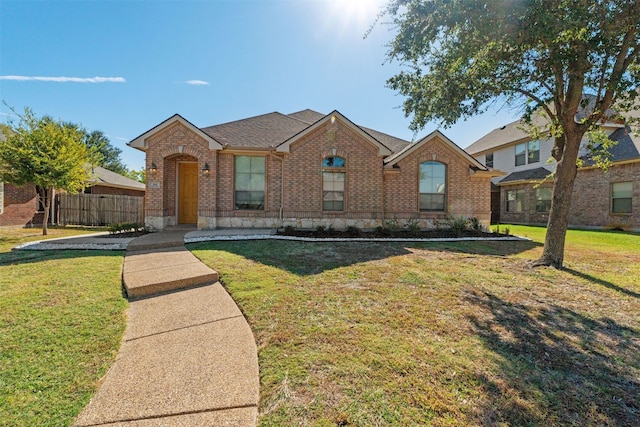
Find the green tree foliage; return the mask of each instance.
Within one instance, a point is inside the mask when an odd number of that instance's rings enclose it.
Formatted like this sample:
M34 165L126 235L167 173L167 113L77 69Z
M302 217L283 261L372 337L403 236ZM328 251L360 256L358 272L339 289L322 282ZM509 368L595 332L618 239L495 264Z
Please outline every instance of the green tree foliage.
M102 131L96 130L91 132L85 131L84 142L90 150L96 154L96 159L95 164L116 173L126 176L128 176L128 170L126 166L122 161L120 157L122 150L112 145L109 140Z
M404 70L388 80L388 85L406 97L403 106L406 116L412 116L411 128L416 131L435 119L445 126L483 112L497 104L523 107L525 119L531 119L533 111L542 111L546 118L544 127L537 126L537 131L553 137L554 143L552 154L557 163L551 207L543 255L535 264L563 267L564 247L572 189L577 170L578 153L583 136L595 129L611 107L626 111L636 104L640 82L640 2L629 0L533 0L522 1L480 0L392 0L385 9L397 33L390 45L388 57L401 63Z
M125 174L124 175L139 182L144 183L146 182L146 170L143 168L139 170L130 170Z
M43 235L47 235L47 226L52 194L54 189L76 192L81 190L90 177L90 172L87 167L91 160L91 155L83 140L84 132L78 126L57 121L48 116L38 118L28 106L22 115L13 111L19 118L18 124L9 123L10 128L5 135L7 140L0 142L0 180L18 185L35 184L44 205Z

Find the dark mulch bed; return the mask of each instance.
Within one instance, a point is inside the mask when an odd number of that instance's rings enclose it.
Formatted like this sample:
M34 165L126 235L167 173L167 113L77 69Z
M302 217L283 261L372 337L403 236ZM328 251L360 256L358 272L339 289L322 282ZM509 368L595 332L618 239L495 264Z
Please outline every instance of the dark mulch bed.
M125 238L138 237L149 233L150 232L144 230L140 230L140 231L118 232L120 233L111 233L105 236L105 237L110 238Z
M455 238L470 237L493 238L509 237L508 235L474 230L465 230L459 233L455 233L451 230L447 229L414 230L398 229L353 230L344 230L326 229L324 230L282 229L277 231L278 235L315 238Z

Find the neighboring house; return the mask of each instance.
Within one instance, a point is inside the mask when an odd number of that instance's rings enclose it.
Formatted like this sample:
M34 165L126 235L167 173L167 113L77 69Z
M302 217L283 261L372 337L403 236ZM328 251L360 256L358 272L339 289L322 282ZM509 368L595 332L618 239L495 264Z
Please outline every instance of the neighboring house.
M4 183L0 182L0 226L26 225L32 224L40 218L40 224L42 221L42 215L38 215L42 210L42 205L38 203L38 198L35 185L27 185L19 187L9 183Z
M555 170L556 163L551 156L553 138L534 140L523 130L525 125L518 120L489 133L466 148L469 153L488 167L507 172L506 176L493 178L492 200L494 208L493 222L528 224L546 224L551 203L552 179L544 179ZM571 227L596 228L619 228L631 230L640 230L640 137L634 135L629 126L619 121L609 121L601 126L617 144L610 150L612 163L606 172L594 166L585 149L580 151L585 166L579 168L574 185L569 222Z
M119 174L99 166L93 167L93 178L87 183L88 187L86 187L84 193L89 194L101 194L122 195L143 197L145 193L145 184Z
M39 199L36 190L36 185L28 184L20 187L7 183L0 183L0 226L15 225L41 225L43 220L44 206ZM143 197L145 190L144 184L110 171L101 167L93 167L94 174L92 179L87 184L85 193L96 194L111 194ZM51 223L55 223L57 218L55 204L52 204L52 211L49 217Z
M356 125L337 111L325 115L309 109L290 114L272 113L200 129L177 114L132 140L129 145L146 153L147 185L145 200L145 224L159 230L179 224L191 224L203 229L222 227L284 227L314 228L323 225L340 229L350 226L367 229L382 225L385 220L418 221L422 227L434 227L434 222L450 216L475 217L488 227L490 216L490 178L497 175L437 131L412 144L407 141Z

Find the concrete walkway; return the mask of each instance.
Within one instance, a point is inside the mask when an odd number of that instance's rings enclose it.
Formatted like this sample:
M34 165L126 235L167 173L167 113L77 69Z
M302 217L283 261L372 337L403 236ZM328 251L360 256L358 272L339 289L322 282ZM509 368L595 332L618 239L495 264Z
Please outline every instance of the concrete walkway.
M185 230L144 235L129 242L123 270L123 282L130 299L126 332L116 360L104 378L96 394L78 417L73 425L78 426L256 426L259 391L259 377L257 351L253 335L242 313L217 280L218 274L203 264L184 247Z

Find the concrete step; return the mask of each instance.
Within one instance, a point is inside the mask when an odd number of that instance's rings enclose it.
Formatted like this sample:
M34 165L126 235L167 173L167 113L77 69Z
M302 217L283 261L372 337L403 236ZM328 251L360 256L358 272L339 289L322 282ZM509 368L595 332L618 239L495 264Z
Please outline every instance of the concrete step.
M138 251L155 249L176 247L184 244L184 236L187 231L179 230L177 231L169 231L149 233L138 237L129 243L127 250L130 251Z
M153 250L128 251L124 261L123 283L129 299L134 299L176 290L210 284L217 282L219 277L217 272L211 269L202 263L189 251L183 245Z

